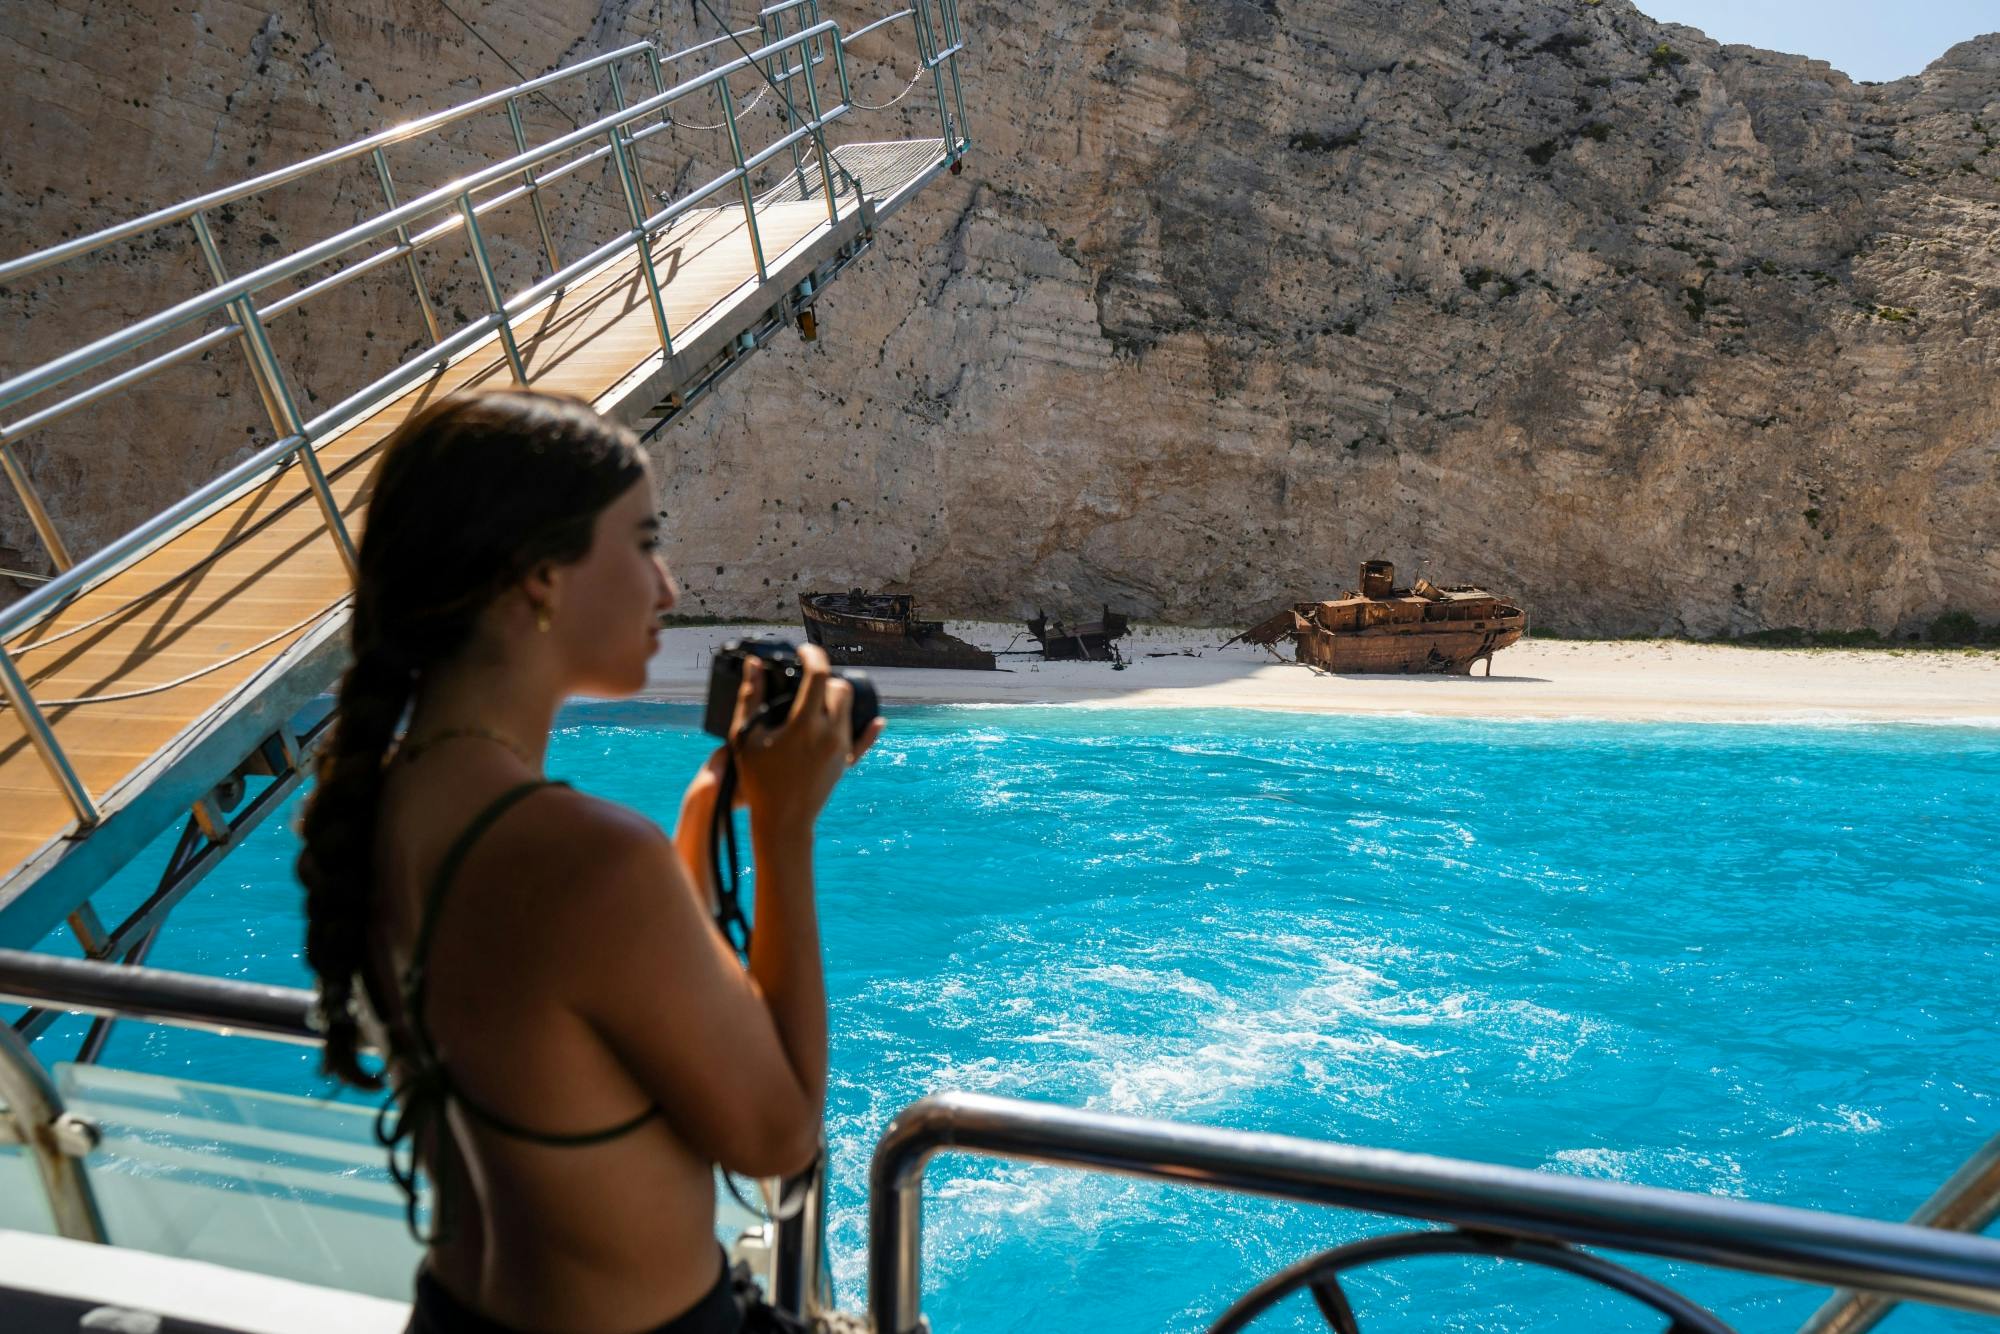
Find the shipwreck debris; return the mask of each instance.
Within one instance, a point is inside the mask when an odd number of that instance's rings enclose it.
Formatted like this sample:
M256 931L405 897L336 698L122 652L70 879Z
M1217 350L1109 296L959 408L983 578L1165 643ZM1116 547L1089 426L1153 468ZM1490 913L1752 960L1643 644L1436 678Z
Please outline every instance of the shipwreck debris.
M1127 616L1112 611L1105 604L1097 621L1070 624L1059 620L1051 621L1041 612L1025 623L1027 631L1041 646L1042 658L1052 661L1121 661L1116 641L1129 633L1130 625Z
M835 666L895 667L997 670L995 654L944 632L943 622L919 620L914 616L914 600L910 595L869 593L857 588L845 593L801 593L798 600L808 640L824 648Z
M1469 585L1437 586L1420 577L1409 588L1396 588L1393 563L1373 559L1360 566L1360 590L1348 590L1333 600L1298 603L1238 635L1236 639L1273 649L1280 639L1292 639L1298 662L1336 673L1435 673L1470 674L1474 664L1484 659L1490 676L1492 654L1517 642L1526 631L1526 612L1488 591Z

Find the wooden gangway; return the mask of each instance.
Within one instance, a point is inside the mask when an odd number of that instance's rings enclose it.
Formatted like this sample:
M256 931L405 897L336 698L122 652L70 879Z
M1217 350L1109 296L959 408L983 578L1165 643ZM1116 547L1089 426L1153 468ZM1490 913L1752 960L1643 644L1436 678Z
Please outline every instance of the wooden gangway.
M907 18L916 29L919 72L937 81L940 136L835 145L827 133L853 106L840 27L818 20L815 0L767 9L753 51L669 88L660 73L667 56L643 42L148 218L0 266L0 281L160 226L191 226L214 265L212 291L0 385L0 412L34 411L0 426L0 454L60 574L0 616L0 946L29 947L67 917L91 955L135 959L179 897L297 784L318 735L319 698L339 672L354 542L365 525L370 481L381 444L411 413L453 391L521 384L578 395L619 421L655 427L673 418L778 330L808 319L819 290L869 246L878 224L966 151L956 96L956 8L919 4L863 31ZM279 439L257 455L90 559L76 563L9 446L69 408L120 388L105 378L51 408L34 401L121 354L216 317L228 321L146 364L156 366L230 340L242 344ZM399 206L384 172L385 212L353 229L231 281L222 272L205 219L217 205L329 162L379 154L384 143L501 106L519 131L518 100L542 85L604 67L624 58L649 62L657 92L619 112ZM447 235L469 246L492 310L314 420L303 421L262 325L298 297L259 302L269 288L359 250L372 256L337 273L405 261L434 332L438 329L413 253ZM540 193L561 174L593 161L620 180L632 225L578 259L559 265L513 294L499 290L480 222L494 208L527 204L549 239ZM732 167L705 185L656 209L638 184L637 145L667 127L670 108L697 93L711 96L730 132ZM89 898L108 877L179 819L187 826L158 892L115 928L98 921ZM751 153L741 141L730 80L758 79L787 105L782 134Z

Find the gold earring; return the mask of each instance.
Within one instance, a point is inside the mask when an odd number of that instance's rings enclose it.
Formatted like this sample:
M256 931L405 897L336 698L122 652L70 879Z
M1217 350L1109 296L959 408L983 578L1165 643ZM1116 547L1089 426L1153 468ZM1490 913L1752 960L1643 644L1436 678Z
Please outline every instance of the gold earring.
M536 626L539 633L546 633L550 630L552 622L551 614L547 606L536 606Z

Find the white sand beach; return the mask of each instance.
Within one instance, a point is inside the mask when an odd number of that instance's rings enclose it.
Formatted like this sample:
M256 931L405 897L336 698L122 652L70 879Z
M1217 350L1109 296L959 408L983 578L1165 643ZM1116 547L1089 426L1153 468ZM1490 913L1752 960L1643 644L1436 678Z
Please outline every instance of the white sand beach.
M1058 704L1115 707L1237 707L1324 713L1646 721L1930 722L2000 726L2000 652L1740 648L1669 641L1526 641L1495 656L1493 676L1329 676L1248 646L1219 647L1229 632L1139 627L1123 646L1130 662L1122 672L1102 663L1047 663L1032 655L1002 657L999 672L882 669L871 673L888 702ZM648 697L694 702L703 696L713 649L728 639L757 633L803 638L795 625L672 627L651 665ZM953 622L951 632L992 649L1034 647L1013 625Z

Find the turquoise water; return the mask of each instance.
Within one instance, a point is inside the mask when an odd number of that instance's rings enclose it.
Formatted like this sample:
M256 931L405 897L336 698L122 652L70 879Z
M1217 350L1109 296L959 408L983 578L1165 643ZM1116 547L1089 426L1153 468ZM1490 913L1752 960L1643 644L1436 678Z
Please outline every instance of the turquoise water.
M1974 729L1532 724L1307 718L1250 713L965 708L904 711L823 821L821 896L834 1018L832 1239L843 1298L861 1301L865 1159L892 1112L931 1090L970 1089L1213 1124L1307 1135L1892 1218L1904 1216L2000 1124L2000 886L2000 732ZM1043 1169L944 1158L930 1171L927 1310L939 1331L984 1334L1076 1327L1123 1331L1195 1328L1280 1264L1383 1225L1350 1215ZM1354 1285L1363 1327L1375 1331L1658 1330L1662 1321L1572 1280L1428 1259L1373 1272ZM166 967L301 983L291 834L274 822L183 905L152 961ZM550 771L670 822L684 777L707 751L689 707L609 704L570 711ZM319 1088L302 1052L124 1025L106 1061L300 1092ZM1778 1283L1645 1263L1745 1330L1794 1328L1823 1294ZM1991 1327L1971 1317L1911 1309L1893 1327L1917 1332ZM1323 1329L1301 1304L1258 1328Z

